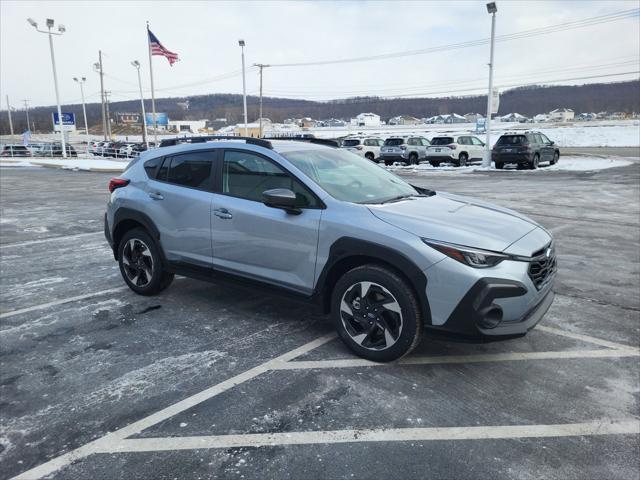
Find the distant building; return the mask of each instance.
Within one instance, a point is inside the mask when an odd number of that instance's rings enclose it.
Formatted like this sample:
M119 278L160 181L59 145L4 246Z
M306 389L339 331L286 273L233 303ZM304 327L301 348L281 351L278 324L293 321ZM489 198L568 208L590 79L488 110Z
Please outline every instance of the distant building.
M464 115L466 122L471 123L476 123L477 120L480 119L484 118L484 116L478 113L469 113Z
M538 114L533 117L533 121L538 123L545 122L549 121L549 115L545 114Z
M339 119L333 119L333 118L326 121L327 127L344 127L348 124L343 120Z
M315 128L318 122L315 120L309 117L305 117L301 119L300 119L298 123L299 126L303 128Z
M437 115L423 120L424 123L435 124L446 124L463 123L467 123L466 117L453 113L455 114L449 114Z
M214 130L218 130L228 125L227 119L225 118L216 118L216 119L208 121L206 127L208 129Z
M376 127L381 125L380 116L376 114L372 113L362 113L351 119L350 124L353 126L371 126Z
M560 108L554 110L549 113L549 118L551 121L566 122L574 119L575 114L573 110L566 108Z
M176 132L181 133L197 133L201 130L203 130L206 128L208 121L206 120L172 120L168 122L167 130Z
M424 122L420 121L422 120L412 116L403 115L391 118L387 123L389 125L418 125Z
M625 119L627 116L628 115L624 112L615 112L610 115L609 115L608 119L613 120L618 120Z
M516 122L523 123L528 121L529 119L526 117L518 113L514 112L500 117L500 121L503 122Z
M584 121L591 121L596 119L597 118L597 114L595 113L582 113L575 117L577 120Z

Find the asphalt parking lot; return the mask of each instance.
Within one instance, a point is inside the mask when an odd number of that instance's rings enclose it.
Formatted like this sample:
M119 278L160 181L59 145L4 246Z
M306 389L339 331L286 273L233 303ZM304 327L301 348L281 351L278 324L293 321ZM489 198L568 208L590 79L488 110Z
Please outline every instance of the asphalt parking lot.
M351 355L334 336L328 321L303 304L251 290L181 278L158 297L140 297L126 289L101 231L109 175L34 168L0 168L0 296L0 477L75 479L377 478L534 479L640 479L639 363L640 325L640 162L625 167L592 172L477 172L461 175L441 173L407 176L416 185L482 198L521 211L548 227L556 238L560 267L554 304L537 329L521 339L485 344L458 343L429 337L402 363L376 366Z

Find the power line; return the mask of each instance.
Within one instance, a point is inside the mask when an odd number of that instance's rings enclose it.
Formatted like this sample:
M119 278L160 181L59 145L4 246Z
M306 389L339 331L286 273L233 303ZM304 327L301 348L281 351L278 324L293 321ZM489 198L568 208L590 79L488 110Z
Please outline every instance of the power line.
M476 40L428 48L368 56L339 59L292 63L270 63L274 67L290 67L313 66L350 63L363 62L427 54L436 52L466 48L488 44L490 39L480 39ZM581 20L542 27L509 34L496 36L496 42L502 42L517 39L547 34L611 22L629 18L637 17L640 13L640 9L636 8L588 18Z

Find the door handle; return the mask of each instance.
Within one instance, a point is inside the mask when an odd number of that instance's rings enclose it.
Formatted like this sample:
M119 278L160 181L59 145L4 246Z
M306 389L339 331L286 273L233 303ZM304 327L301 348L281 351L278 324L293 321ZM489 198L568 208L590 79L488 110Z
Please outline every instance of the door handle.
M148 195L151 199L156 200L163 200L164 198L162 194L158 192L149 192Z
M214 215L222 219L232 219L233 215L225 208L222 208L214 210Z

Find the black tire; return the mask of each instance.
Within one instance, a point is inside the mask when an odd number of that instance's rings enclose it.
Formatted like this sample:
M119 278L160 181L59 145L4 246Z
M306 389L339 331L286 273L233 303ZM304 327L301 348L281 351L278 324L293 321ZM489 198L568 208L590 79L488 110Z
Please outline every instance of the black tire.
M384 160L385 167L386 166L390 166L394 163L390 160Z
M528 164L529 169L534 170L538 168L539 166L539 156L538 154L534 154L532 161Z
M423 321L418 301L410 285L396 273L380 265L370 264L354 268L340 278L333 289L331 300L331 314L336 330L343 341L356 355L372 361L381 362L388 362L396 360L410 353L420 342L423 332ZM362 290L362 282L372 283L363 299L357 296ZM384 304L377 303L383 298L390 300ZM400 310L388 310L384 305ZM353 337L361 337L360 344ZM388 346L388 338L394 341ZM342 306L343 298L347 307ZM389 331L389 337L384 333ZM347 308L352 311L349 315Z
M502 169L504 168L504 164L501 162L495 162L495 168L498 169Z
M459 167L468 165L467 164L468 158L468 155L465 153L460 153L458 160L455 165L455 166Z
M123 278L128 287L136 293L144 296L157 294L167 288L173 282L174 274L162 271L162 259L157 244L149 234L142 228L136 228L126 232L123 236L118 247L118 255L120 270ZM149 279L149 270L151 274Z
M373 161L375 160L375 156L372 152L368 152L365 154L365 158L371 161Z
M414 165L418 164L418 155L415 153L413 152L409 154L408 160L408 164L410 165Z
M554 152L553 158L550 162L551 165L554 165L558 163L559 159L559 152L555 151L557 152Z
M438 161L430 161L429 163L434 167L438 167L440 166L440 162Z

